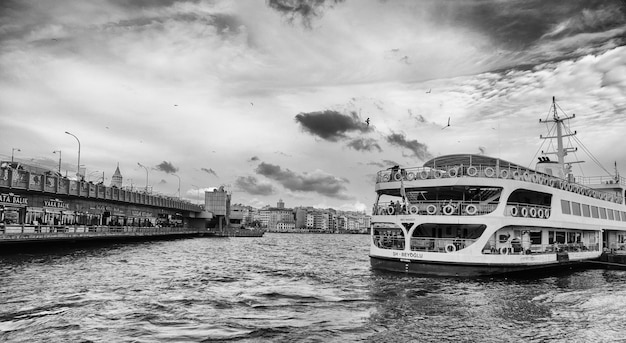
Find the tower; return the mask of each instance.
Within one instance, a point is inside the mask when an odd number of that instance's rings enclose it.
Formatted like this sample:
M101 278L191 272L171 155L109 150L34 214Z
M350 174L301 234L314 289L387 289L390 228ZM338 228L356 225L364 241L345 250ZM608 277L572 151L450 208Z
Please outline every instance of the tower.
M111 185L109 186L114 187L121 188L122 186L123 178L120 172L119 167L119 162L117 166L117 167L111 179Z

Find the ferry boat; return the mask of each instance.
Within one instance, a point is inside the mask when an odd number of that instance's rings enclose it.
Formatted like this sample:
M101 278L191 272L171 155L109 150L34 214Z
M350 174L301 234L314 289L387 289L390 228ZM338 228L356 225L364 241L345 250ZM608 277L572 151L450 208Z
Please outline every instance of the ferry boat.
M480 276L515 273L531 273L543 269L557 269L596 259L607 249L626 251L626 208L624 202L626 180L617 174L604 177L576 177L571 173L572 162L565 162L565 156L576 148L564 147L564 138L575 135L564 123L576 116L559 115L554 97L550 115L542 122L551 126L549 136L539 138L557 142L553 151L542 152L534 169L493 157L471 154L456 154L437 157L425 163L422 167L406 168L395 167L378 172L375 186L377 197L373 210L371 229L370 261L373 269L429 275L450 276ZM551 160L548 155L556 155L556 160Z

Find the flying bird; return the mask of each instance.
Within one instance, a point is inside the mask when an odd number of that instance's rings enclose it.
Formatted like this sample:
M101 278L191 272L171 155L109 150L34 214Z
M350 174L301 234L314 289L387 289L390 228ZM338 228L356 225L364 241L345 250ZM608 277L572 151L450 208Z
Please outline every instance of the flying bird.
M431 93L432 89L428 89L430 90L426 91L427 94Z
M370 122L370 118L368 117L366 120L367 126L369 126Z
M442 130L450 126L450 116L448 119L447 125L442 128Z

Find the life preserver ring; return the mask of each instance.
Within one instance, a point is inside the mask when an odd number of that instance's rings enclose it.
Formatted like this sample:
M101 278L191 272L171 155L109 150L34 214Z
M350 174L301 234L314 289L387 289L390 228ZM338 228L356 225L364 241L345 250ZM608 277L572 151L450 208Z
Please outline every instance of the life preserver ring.
M456 251L456 246L453 244L448 244L445 246L445 250L447 253L451 253Z
M465 207L465 212L469 215L475 215L477 212L477 207L475 206L476 205L470 204Z
M456 168L451 168L447 171L450 178L451 177L457 177L458 175L458 169Z
M549 182L550 186L554 188L558 188L558 184L557 180L554 179L550 179Z
M528 172L524 172L522 175L523 180L528 182L529 180L530 182L530 174Z
M535 218L537 217L537 209L535 207L531 207L528 212L529 212L529 216Z
M530 177L530 181L534 183L540 183L540 176L536 174L531 174Z
M386 211L388 215L390 215L394 214L395 210L395 208L391 206L388 206Z
M384 174L382 178L384 182L388 182L390 179L390 175L388 174Z
M433 176L436 178L441 178L443 174L442 172L438 170L434 170L433 172Z
M518 170L514 170L512 173L512 175L513 179L518 180L522 179L521 178L521 176Z
M409 213L414 215L418 213L419 211L417 206L415 205L411 205L409 209Z
M545 209L544 214L544 218L547 219L550 217L550 211L549 209Z
M429 175L427 171L421 171L419 174L419 178L423 180L428 178Z
M509 170L505 169L501 169L503 170L500 170L500 178L507 179L508 179L509 175Z
M561 180L558 183L558 188L562 190L565 190L565 182Z
M529 212L527 207L522 207L521 210L521 216L526 217L528 217Z
M510 212L511 216L515 217L519 216L519 210L517 206L513 206L512 208L511 206Z
M495 174L495 170L493 168L489 167L488 167L486 168L485 168L484 172L486 177L493 177Z
M445 205L442 210L445 215L449 215L453 214L454 210L454 206L453 206L449 204L447 205Z
M396 181L400 181L402 178L402 176L400 172L396 172L393 176L393 179Z
M478 169L476 167L472 166L469 166L467 170L467 175L473 177L477 176L478 172Z
M537 218L544 218L544 209L540 208L538 208L536 214Z
M407 175L407 180L410 181L414 180L415 178L415 174L413 172L409 172Z
M509 253L509 248L507 247L501 247L499 251L500 251L500 254L504 255L508 255Z
M426 210L429 215L432 215L436 213L437 211L437 206L432 204L431 204L427 206Z

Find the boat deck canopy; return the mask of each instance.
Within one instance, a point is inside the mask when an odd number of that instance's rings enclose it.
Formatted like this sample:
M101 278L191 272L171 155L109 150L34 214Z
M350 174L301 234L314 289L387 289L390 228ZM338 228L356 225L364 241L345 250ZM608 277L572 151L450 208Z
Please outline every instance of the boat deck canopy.
M518 169L528 169L530 168L497 158L482 155L470 154L451 154L453 155L448 155L436 157L424 163L424 167L435 168L438 166L467 165L497 166Z

